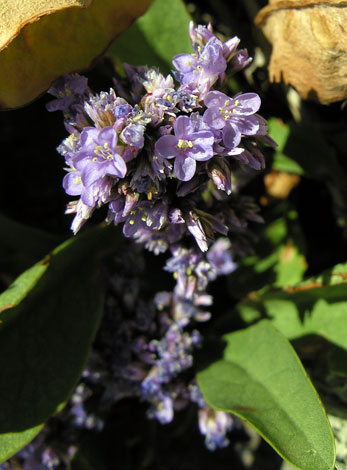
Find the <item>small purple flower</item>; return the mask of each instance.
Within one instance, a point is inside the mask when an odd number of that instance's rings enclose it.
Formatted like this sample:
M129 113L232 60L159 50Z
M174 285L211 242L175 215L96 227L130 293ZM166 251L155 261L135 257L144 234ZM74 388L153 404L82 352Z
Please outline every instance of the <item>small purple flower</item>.
M74 165L76 169L81 172L81 179L84 186L89 187L96 181L107 175L117 178L123 178L127 170L126 164L120 154L121 148L118 144L118 136L115 130L111 127L106 127L100 130L91 127L83 128L80 138L81 148L74 158Z
M123 232L126 237L135 237L140 230L144 228L148 228L152 230L160 230L167 221L168 211L167 202L164 200L159 200L155 203L148 201L141 202L132 210L131 210L123 227Z
M204 45L210 38L214 36L213 32L213 28L210 22L207 27L204 25L199 25L195 26L193 21L190 21L189 26L189 33L190 39L193 44L196 43L200 45Z
M121 138L124 142L132 147L136 150L140 150L143 147L144 143L144 138L145 126L144 126L140 124L130 124L124 128L121 134Z
M217 448L221 448L225 447L229 444L229 440L226 437L226 433L232 428L233 422L231 415L222 411L215 411L208 407L199 410L199 425L200 431L205 437L205 444L208 449L212 451L216 450Z
M81 98L87 88L87 78L83 76L77 74L67 75L60 78L49 88L48 93L58 98L50 102L46 106L47 110L51 112L59 110L63 111L67 111L72 105L77 104L81 101Z
M180 80L182 84L197 83L201 93L202 98L220 76L225 72L227 65L226 61L223 55L223 45L221 41L213 35L212 35L205 45L203 47L196 45L196 54L179 54L174 57L172 62L175 67L180 73Z
M234 73L239 71L241 70L251 63L252 59L252 58L248 56L248 52L247 49L241 49L233 56L230 62L231 66L230 71Z
M259 96L254 93L248 93L239 95L235 98L231 98L224 94L218 91L211 91L206 96L204 101L207 108L203 116L203 120L212 128L217 129L223 129L223 141L225 146L229 149L235 148L240 142L241 138L241 134L248 135L256 135L263 123L255 114L258 110L261 104Z
M169 159L175 158L174 170L178 179L184 181L188 181L194 176L196 169L196 161L206 161L213 157L213 149L214 137L211 131L203 130L195 132L194 127L190 119L186 116L181 116L176 119L174 126L175 135L165 135L159 138L155 145L155 150L161 157Z
M232 256L230 251L231 245L229 238L219 238L210 248L206 256L207 259L213 269L212 273L209 273L209 279L214 280L217 276L230 274L232 272L237 268L237 264L233 261Z

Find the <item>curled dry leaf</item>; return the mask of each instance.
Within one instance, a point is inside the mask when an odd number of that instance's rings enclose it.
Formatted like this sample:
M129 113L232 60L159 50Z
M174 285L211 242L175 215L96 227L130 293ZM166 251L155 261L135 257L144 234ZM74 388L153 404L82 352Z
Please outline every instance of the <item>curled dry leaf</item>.
M14 108L30 102L47 89L55 79L64 74L89 68L94 59L103 53L112 40L124 31L135 19L146 11L152 0L29 0L0 0L0 108Z
M254 22L260 26L273 47L269 68L270 80L277 82L282 81L295 87L303 99L317 99L324 104L342 100L347 98L347 1L343 0L270 0L269 4L259 12Z

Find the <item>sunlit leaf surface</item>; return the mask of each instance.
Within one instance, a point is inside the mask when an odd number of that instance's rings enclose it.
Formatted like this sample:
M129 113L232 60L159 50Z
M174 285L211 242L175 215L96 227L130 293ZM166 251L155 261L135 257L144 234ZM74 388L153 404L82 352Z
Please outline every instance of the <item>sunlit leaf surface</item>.
M209 405L216 409L234 413L247 421L272 445L283 458L301 470L330 470L334 468L335 452L332 432L321 403L298 357L285 337L266 320L247 329L229 334L222 337L226 343L222 359L211 364L198 374L198 381L205 399Z
M86 6L90 1L64 0L49 2L53 5L50 9L44 6L45 2L21 2L14 0L10 2L3 0L0 4L3 25L8 23L8 27L1 27L7 32L2 39L2 46L9 45L0 52L0 107L5 108L13 108L26 104L45 91L56 78L64 74L88 68L97 57L104 52L113 39L123 32L139 15L143 14L152 0L129 0L125 2L118 0L93 0L88 8L66 8L70 6ZM23 11L19 12L19 7L18 3L26 5ZM20 33L10 42L17 33L21 29ZM11 13L13 17L10 22Z

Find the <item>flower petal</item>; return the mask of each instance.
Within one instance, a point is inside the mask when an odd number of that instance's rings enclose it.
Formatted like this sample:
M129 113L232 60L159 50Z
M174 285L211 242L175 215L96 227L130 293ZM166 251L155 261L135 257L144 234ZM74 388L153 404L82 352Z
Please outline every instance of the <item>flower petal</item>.
M226 122L224 118L221 115L221 113L218 106L215 106L208 108L205 112L203 116L203 121L209 126L214 129L221 129L225 126Z
M197 59L191 55L189 54L179 54L175 56L174 57L172 61L172 62L175 68L181 72L185 73L190 72L196 68L197 63Z
M66 174L63 180L63 186L67 194L72 195L80 195L83 189L80 172L72 171L71 171L67 174Z
M244 115L250 115L255 113L259 110L261 103L260 97L255 93L246 93L235 97L233 100L233 104L237 106L235 107L237 114ZM236 105L237 101L239 103Z
M171 135L166 135L159 138L155 145L155 152L159 154L162 158L168 158L166 159L174 158L178 153L176 146L178 142L178 140L175 136Z
M174 165L174 170L178 179L182 181L188 181L193 178L196 168L196 162L193 158L187 157L184 156L184 155L180 155L176 157Z
M103 177L105 173L104 170L104 165L100 164L97 162L92 162L90 161L83 169L81 173L82 182L85 187L88 187L92 185L98 179Z
M174 124L174 130L176 138L180 138L184 139L189 137L194 131L194 128L192 123L190 122L190 118L187 116L179 116L176 120Z
M118 137L117 133L116 132L111 126L109 126L104 128L99 132L98 141L99 145L104 146L105 143L110 149L112 149L117 145Z
M215 106L220 107L224 107L227 100L230 100L230 97L229 97L223 93L218 91L211 91L204 97L204 102L207 108L213 107Z
M238 126L234 125L231 122L223 128L223 142L227 149L231 149L237 147L239 144L241 140L241 133Z

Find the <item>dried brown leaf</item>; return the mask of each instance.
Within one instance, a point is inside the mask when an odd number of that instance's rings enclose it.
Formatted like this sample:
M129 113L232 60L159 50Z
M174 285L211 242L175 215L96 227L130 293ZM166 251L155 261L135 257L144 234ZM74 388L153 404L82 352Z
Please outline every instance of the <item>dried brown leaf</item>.
M270 0L269 4L260 11L255 20L256 24L260 26L273 47L269 68L270 81L278 82L282 80L296 88L302 98L307 99L317 99L323 103L328 103L342 100L347 98L347 2L342 0Z

